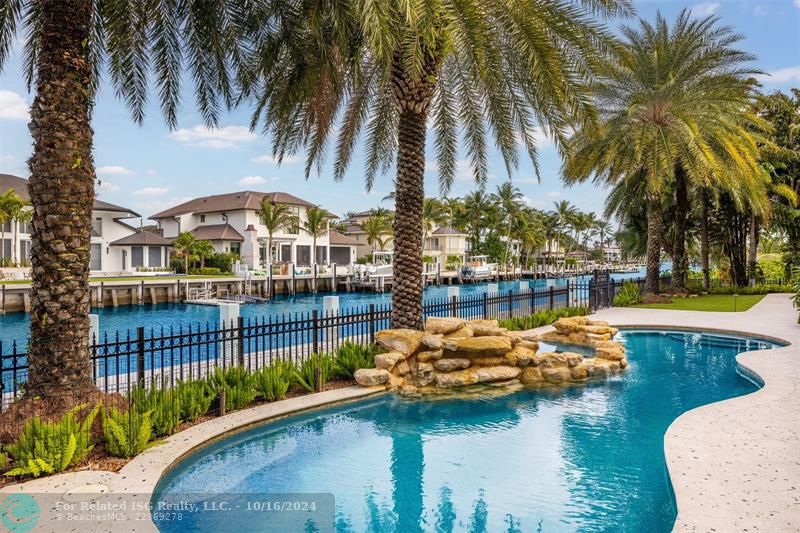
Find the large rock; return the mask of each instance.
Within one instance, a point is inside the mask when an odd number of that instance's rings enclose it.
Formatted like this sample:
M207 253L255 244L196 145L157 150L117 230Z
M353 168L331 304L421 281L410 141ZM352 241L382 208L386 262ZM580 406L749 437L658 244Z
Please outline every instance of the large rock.
M375 339L377 344L388 350L399 352L406 356L410 356L418 350L425 334L423 332L409 329L388 329L377 332Z
M474 332L471 325L465 323L462 327L450 333L443 335L443 339L458 339L470 337L474 336Z
M578 365L583 361L583 357L581 354L573 352L564 352L563 354L566 359L568 367L574 367Z
M437 387L448 388L459 387L478 383L478 378L475 372L470 370L463 370L452 372L435 374L435 382Z
M591 334L602 335L608 335L613 336L618 333L618 329L605 325L586 325L581 327L581 330Z
M571 381L572 376L569 368L565 366L561 367L539 367L545 380L552 383L561 383Z
M485 336L483 337L470 337L458 339L447 339L443 340L443 347L446 357L477 357L502 356L512 349L511 341L509 337L501 336Z
M471 320L469 323L473 331L473 335L477 337L482 336L502 336L506 334L508 330L499 326L498 320Z
M520 377L521 381L525 384L539 383L543 381L543 377L540 368L531 366L523 369Z
M443 351L440 349L436 350L418 352L417 357L418 362L428 362L440 359L443 357Z
M448 372L465 369L469 367L471 363L470 359L462 358L447 358L434 361L433 366L438 370L444 372Z
M506 353L505 358L510 365L524 367L531 364L535 356L535 351L527 347L520 343L515 346L510 352Z
M495 356L493 357L475 357L470 359L474 365L479 366L496 366L509 363L505 357Z
M538 353L538 366L542 368L553 368L568 367L567 358L564 353L550 352Z
M425 386L429 385L434 382L435 377L435 373L432 363L428 363L422 362L418 364L417 371L417 381L420 386Z
M597 344L595 348L595 356L599 358L618 361L625 358L625 351L622 343L614 341L606 341Z
M482 383L485 382L502 381L516 378L520 375L521 369L509 366L497 366L493 367L483 367L479 368L475 371L478 381Z
M376 368L391 371L397 363L406 359L406 356L399 352L387 352L385 353L376 354L374 359Z
M426 322L425 327L425 332L432 334L447 334L452 333L460 329L465 325L466 321L462 319L454 317L429 317Z
M422 343L424 347L430 350L440 350L442 346L442 335L440 334L435 335L431 334L425 334L422 339Z
M540 336L533 330L525 330L521 331L507 331L506 336L510 337L514 345L524 341L533 342L537 342Z
M365 387L372 386L384 385L389 382L392 377L388 370L375 368L376 369L359 369L355 371L354 376L355 379L358 384Z
M572 380L584 380L588 378L588 370L585 364L582 363L578 365L570 368L570 372Z
M399 362L398 362L394 370L394 373L398 375L404 375L410 372L411 370L408 362L404 360Z

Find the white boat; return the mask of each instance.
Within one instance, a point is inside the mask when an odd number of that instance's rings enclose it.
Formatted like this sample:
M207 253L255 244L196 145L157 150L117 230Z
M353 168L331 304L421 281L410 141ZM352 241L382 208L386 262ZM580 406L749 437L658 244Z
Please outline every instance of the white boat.
M461 271L463 279L472 281L473 280L477 280L491 278L496 271L498 265L488 262L488 256L482 255L477 255L475 256L470 256L462 267Z

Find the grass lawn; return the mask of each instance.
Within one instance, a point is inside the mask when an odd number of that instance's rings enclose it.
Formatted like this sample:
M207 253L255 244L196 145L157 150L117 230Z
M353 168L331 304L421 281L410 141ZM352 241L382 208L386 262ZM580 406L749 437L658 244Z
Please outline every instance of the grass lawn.
M695 298L681 297L676 297L672 298L672 302L668 304L641 304L633 307L660 309L702 311L732 312L735 311L739 312L747 310L760 301L765 295L740 295L736 297L733 295L704 295Z

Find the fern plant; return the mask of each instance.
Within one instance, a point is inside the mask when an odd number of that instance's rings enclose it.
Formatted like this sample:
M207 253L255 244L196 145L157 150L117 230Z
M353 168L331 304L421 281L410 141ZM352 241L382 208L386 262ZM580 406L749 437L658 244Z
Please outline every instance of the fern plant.
M613 305L616 307L625 307L641 303L641 296L638 284L630 281L624 282L619 292L615 296L613 300Z
M111 455L119 457L132 457L142 452L146 447L152 435L151 410L140 414L134 409L130 409L126 412L121 412L114 407L103 410L103 432L106 444L106 448Z
M363 368L374 368L375 345L362 345L347 341L337 349L335 357L335 371L337 376L347 377L352 379L356 370Z
M223 387L225 389L226 407L229 410L233 410L240 409L254 400L256 394L253 384L253 376L248 370L240 366L235 366L224 369L218 367L208 379L208 383L217 397Z
M259 397L263 398L268 401L283 400L294 378L294 366L283 363L275 363L256 372L253 377L255 389Z
M133 408L137 413L142 414L149 411L152 425L153 437L160 437L173 434L182 421L181 414L182 405L176 390L152 387L148 389L144 388L133 389L130 394L130 400Z
M176 389L181 408L180 416L182 420L188 420L193 422L208 413L215 396L214 392L205 380L196 380L198 381L179 382Z
M314 354L306 359L295 372L295 378L298 383L310 392L312 392L320 388L334 376L336 371L336 365L335 360L332 356L323 354ZM320 368L320 378L318 383L316 369Z
M58 473L84 460L93 447L91 443L91 428L100 407L96 406L88 412L82 421L78 421L77 415L87 407L81 404L67 412L57 421L49 421L36 417L29 419L25 424L21 433L15 442L9 445L7 449L14 460L14 468L4 473L8 476L27 476L38 477L44 474Z

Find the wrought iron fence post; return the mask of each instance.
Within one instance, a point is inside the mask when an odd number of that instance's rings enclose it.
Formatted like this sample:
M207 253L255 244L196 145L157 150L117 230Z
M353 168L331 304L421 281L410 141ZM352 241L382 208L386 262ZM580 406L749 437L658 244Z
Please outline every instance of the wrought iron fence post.
M552 310L554 309L554 303L555 305L554 298L554 285L551 285L548 290L549 305L549 309Z
M369 333L370 343L375 343L375 304L369 304Z
M141 326L137 328L137 382L138 386L143 388L145 384L145 356L144 335L145 329Z
M244 317L240 316L237 319L237 340L238 346L237 346L239 366L244 366L245 339L244 328Z
M483 319L486 320L488 319L488 293L484 292L482 296L483 312Z
M513 318L513 290L509 290L508 293L508 307L509 305L508 316L509 318Z
M570 306L571 301L570 294L571 289L570 286L570 282L568 278L566 281L566 307L569 308Z
M312 351L315 355L319 350L319 337L318 333L319 323L318 310L314 309L312 312Z
M591 312L596 309L596 298L594 286L594 282L591 278L588 283L588 306Z
M451 298L451 316L456 317L458 316L458 308L459 300L457 296L453 295Z

